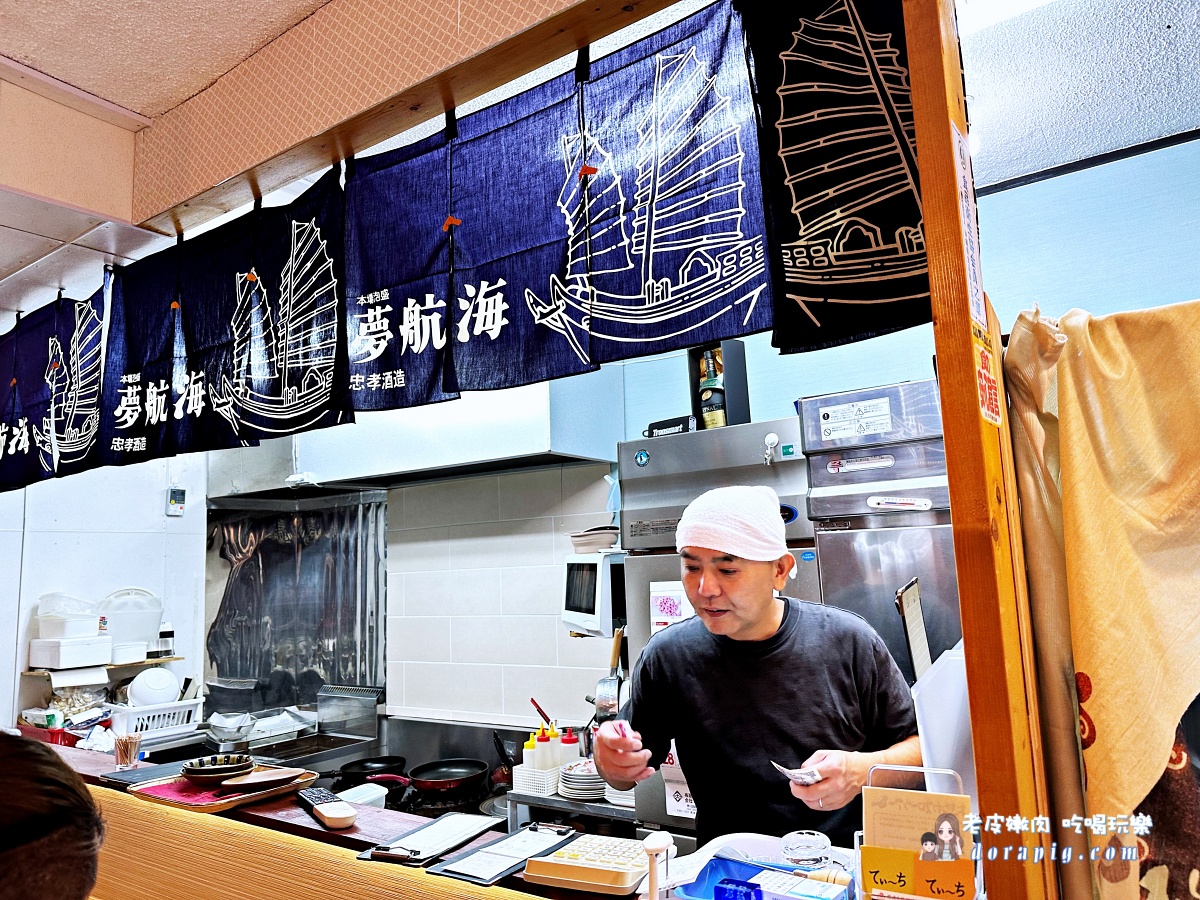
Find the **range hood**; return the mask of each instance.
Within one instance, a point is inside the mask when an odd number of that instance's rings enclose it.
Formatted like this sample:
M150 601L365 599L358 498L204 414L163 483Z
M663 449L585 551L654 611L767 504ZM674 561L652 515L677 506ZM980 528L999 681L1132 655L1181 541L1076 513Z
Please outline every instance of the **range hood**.
M569 462L616 462L617 444L624 436L624 393L622 368L614 365L587 374L500 391L464 393L458 400L403 410L358 413L354 423L266 442L259 447L209 453L208 496L215 497L298 489L304 492L386 488L411 482Z

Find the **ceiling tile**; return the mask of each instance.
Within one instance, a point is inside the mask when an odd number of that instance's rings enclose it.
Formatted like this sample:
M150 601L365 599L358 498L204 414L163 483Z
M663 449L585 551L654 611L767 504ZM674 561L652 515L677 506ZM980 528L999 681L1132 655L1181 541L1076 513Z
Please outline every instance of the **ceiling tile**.
M77 245L117 257L136 260L168 247L173 243L175 239L135 226L112 222L105 222L73 242Z
M4 279L38 260L62 245L58 241L0 225L0 280Z
M0 282L0 308L27 312L53 301L60 287L67 296L84 300L103 285L103 266L112 259L111 255L72 245L64 245L36 262Z
M14 192L0 189L0 225L26 232L54 239L60 242L69 243L104 222L102 218L85 214L72 209Z

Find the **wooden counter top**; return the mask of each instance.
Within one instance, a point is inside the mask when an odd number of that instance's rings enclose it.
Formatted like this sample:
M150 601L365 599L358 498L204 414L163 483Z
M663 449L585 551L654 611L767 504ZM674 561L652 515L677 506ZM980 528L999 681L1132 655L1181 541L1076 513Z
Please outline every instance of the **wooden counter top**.
M357 853L430 822L430 818L353 803L359 815L351 828L335 831L328 830L299 807L293 795L285 795L213 815L169 809L174 823L196 817L208 832L217 821L230 820L230 832L248 825ZM83 777L88 784L100 786L121 797L112 783L102 781L101 776L114 770L113 756L99 752L53 745L63 760ZM421 879L422 890L419 895L447 899L467 896L463 888L471 887L461 880L429 875L422 870L386 863L354 860L366 869L402 869ZM513 896L508 890L561 900L593 900L600 895L527 883L517 874L502 880L497 887L508 889L494 891L498 895ZM102 803L106 818L120 814L122 810L165 815L169 807L123 796L119 805L114 798ZM506 823L498 822L497 829L486 832L461 848L458 852L493 841L505 832ZM492 889L474 887L475 892ZM117 829L109 828L110 835L117 833Z

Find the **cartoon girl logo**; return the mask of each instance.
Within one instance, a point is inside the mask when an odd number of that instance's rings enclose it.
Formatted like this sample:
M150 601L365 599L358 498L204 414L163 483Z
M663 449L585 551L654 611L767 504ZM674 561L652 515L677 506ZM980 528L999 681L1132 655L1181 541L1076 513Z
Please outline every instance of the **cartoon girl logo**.
M959 821L953 813L943 813L937 817L934 831L936 860L941 861L952 861L957 860L962 856L963 848Z

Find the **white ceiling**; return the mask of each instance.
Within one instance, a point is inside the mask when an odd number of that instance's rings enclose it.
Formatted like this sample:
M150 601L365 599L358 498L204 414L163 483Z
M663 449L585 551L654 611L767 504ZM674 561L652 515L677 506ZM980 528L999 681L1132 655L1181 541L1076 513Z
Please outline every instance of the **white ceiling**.
M961 38L969 115L974 139L973 163L977 187L989 185L1200 128L1200 2L1192 0L1054 0ZM965 21L974 5L987 5L992 0L958 0ZM1003 0L1002 6L1029 7L1032 0Z
M990 185L1200 128L1200 2L1187 0L958 0L977 187ZM155 116L186 99L322 5L327 0L209 0L201 16L192 0L128 0L102 5L86 0L0 0L0 57L7 57L120 107ZM128 225L110 223L0 189L0 332L11 326L14 310L30 310L52 300L60 286L73 296L85 297L101 285L103 264L132 261L167 246L171 240Z

